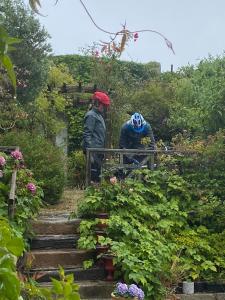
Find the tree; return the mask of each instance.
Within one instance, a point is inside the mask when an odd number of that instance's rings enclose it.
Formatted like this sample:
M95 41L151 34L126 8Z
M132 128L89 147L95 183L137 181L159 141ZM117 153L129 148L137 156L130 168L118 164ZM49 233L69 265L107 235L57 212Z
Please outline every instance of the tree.
M8 55L8 51L14 49L12 46L14 43L18 43L19 41L18 39L10 37L1 24L0 27L0 66L3 66L6 70L9 78L15 90L16 84L16 78L12 63L10 58ZM1 80L4 76L3 74L0 78Z
M2 0L0 10L0 21L3 27L5 28L9 35L20 39L21 41L16 47L16 51L11 52L11 58L16 70L17 78L17 90L18 100L24 103L34 100L44 85L47 77L48 69L47 57L51 50L50 45L46 42L49 36L45 29L40 24L39 20L35 18L33 12L23 4L22 0Z
M131 98L131 108L133 112L136 111L142 113L146 120L149 121L153 129L154 134L157 139L162 139L166 141L170 140L171 134L167 123L169 116L169 108L173 102L173 92L172 87L169 83L161 81L158 77L158 81L153 80L148 82L143 88L136 91Z
M182 68L179 73L179 78L175 78L173 83L175 94L175 98L174 105L170 107L170 125L172 129L179 130L186 129L193 134L201 134L206 135L215 133L220 129L225 129L225 106L224 102L225 96L224 80L225 72L225 57L209 57L208 59L204 59L194 68L191 66Z

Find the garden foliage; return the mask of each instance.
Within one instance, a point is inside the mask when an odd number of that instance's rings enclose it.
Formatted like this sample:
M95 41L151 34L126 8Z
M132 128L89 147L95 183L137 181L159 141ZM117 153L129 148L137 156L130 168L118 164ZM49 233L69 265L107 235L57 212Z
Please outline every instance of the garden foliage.
M23 152L24 157L27 167L35 174L35 178L40 181L44 192L44 200L49 203L54 203L58 202L61 196L65 182L65 166L64 157L61 150L55 146L50 142L40 135L32 134L25 132L20 132L18 135L18 131L13 131L6 134L0 136L0 145L18 145Z
M38 212L41 205L43 196L43 192L39 185L39 183L34 179L33 174L30 170L25 167L22 153L18 150L12 151L9 156L4 153L0 153L0 212L0 216L7 218L8 216L8 200L10 188L12 174L13 170L17 169L16 190L16 197L15 201L16 205L15 214L13 220L14 224L20 232L25 232L27 225L28 221Z
M149 170L138 171L134 179L128 179L123 182L111 184L107 179L98 188L90 187L84 202L80 204L79 215L92 218L81 224L81 236L79 242L80 248L94 248L97 242L94 230L96 222L95 213L104 210L109 212L110 217L108 221L107 238L97 239L101 243L110 245L111 252L115 255L114 262L118 271L117 276L122 277L125 282L134 282L144 288L147 299L163 299L163 295L168 294L174 286L184 279L199 280L218 280L225 278L225 259L224 244L225 240L224 221L215 220L214 214L224 211L223 193L219 195L219 191L212 186L210 181L215 174L208 173L209 161L201 152L191 157L161 157L161 167L153 172ZM209 145L207 156L212 156L214 147L212 142L211 149ZM218 144L223 141L218 136ZM224 145L221 149L221 156L224 150Z
M45 29L41 27L39 20L38 20L27 6L20 0L1 0L0 19L1 24L5 29L9 35L15 38L18 38L22 41L16 45L16 51L12 51L10 56L16 69L17 81L17 93L19 101L23 103L33 101L43 87L47 78L48 66L48 62L47 57L51 50L51 48L47 41L49 36Z
M20 296L21 287L20 282L17 275L16 268L16 263L17 259L22 253L24 249L24 244L23 240L22 235L11 226L6 218L0 217L0 280L1 284L0 295L0 299L5 300L18 300Z

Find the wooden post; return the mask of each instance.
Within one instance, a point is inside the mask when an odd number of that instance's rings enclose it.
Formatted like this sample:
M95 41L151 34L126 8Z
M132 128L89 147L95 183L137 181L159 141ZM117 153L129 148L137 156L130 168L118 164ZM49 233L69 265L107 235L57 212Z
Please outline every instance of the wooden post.
M9 195L8 204L8 215L9 219L13 219L14 218L15 210L15 201L16 187L16 183L17 171L18 170L14 169L12 175L11 182L11 186Z
M154 154L153 152L150 156L150 169L153 170L154 170Z

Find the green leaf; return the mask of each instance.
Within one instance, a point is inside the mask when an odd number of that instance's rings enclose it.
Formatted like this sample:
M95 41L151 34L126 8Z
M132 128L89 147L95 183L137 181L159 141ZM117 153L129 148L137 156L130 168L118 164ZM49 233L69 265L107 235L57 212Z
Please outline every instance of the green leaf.
M0 56L0 60L7 71L9 77L11 81L14 88L15 90L16 86L16 77L11 60L8 55L2 55L4 56Z
M7 243L6 246L10 252L18 257L21 255L24 249L24 243L22 239L23 238L17 237L15 238L14 238Z
M61 282L53 278L51 278L52 283L53 285L52 289L54 293L58 294L62 294L63 292L63 286Z

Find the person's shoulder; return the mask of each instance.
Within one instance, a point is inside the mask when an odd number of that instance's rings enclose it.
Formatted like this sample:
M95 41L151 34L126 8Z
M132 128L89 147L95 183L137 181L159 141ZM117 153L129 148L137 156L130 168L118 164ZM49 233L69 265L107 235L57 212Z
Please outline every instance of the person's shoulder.
M123 126L120 128L125 130L130 128L130 124L128 120L127 122L126 122L122 125Z
M85 118L90 116L94 116L94 117L98 114L92 109L90 110L85 114Z
M145 121L147 122L144 124L144 130L148 131L151 130L151 126L149 122Z

